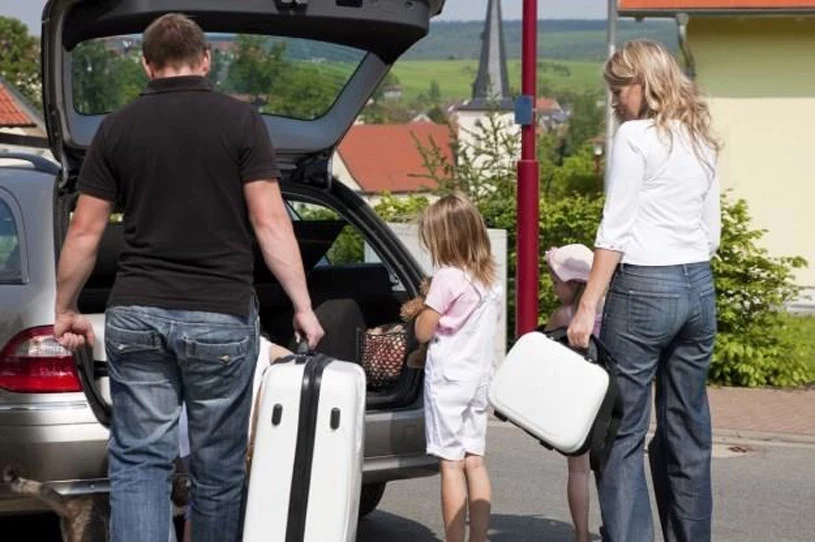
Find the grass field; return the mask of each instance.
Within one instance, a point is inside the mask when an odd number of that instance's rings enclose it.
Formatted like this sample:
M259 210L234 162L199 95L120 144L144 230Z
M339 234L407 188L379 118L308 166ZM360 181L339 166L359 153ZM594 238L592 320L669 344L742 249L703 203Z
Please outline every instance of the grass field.
M414 99L421 93L427 94L433 80L438 82L443 100L464 99L470 97L478 66L477 60L404 60L396 62L393 71L404 90L404 98L409 101ZM601 71L601 63L593 61L566 61L554 59L540 59L538 73L539 85L541 89L550 89L555 96L562 91L599 91L602 87L600 75ZM521 61L517 60L508 61L510 88L520 90Z

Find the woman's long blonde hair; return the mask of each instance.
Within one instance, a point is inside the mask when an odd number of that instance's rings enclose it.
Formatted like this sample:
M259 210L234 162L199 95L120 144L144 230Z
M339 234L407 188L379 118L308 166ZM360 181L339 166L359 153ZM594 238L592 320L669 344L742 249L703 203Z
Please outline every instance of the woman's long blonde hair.
M455 193L440 199L429 206L419 219L419 231L420 241L428 249L434 266L449 266L459 268L467 272L475 279L484 285L492 285L497 277L496 264L493 257L485 223L482 216L471 202L463 194Z
M680 121L688 131L697 156L701 158L706 155L700 151L700 142L715 152L720 150L720 144L714 136L711 129L711 116L707 105L694 82L683 73L674 57L659 43L649 40L634 40L628 42L608 59L605 65L603 76L605 81L612 90L635 84L641 85L643 90L643 108L638 118L652 118L660 132L670 137L671 133L669 125L671 121Z

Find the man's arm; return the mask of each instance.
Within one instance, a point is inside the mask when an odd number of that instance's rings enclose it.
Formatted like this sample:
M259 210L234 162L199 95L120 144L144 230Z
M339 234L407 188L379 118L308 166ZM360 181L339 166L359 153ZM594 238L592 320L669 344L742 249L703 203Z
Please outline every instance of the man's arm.
M91 345L94 338L92 327L78 315L77 303L79 294L92 271L95 263L99 244L104 231L107 226L113 206L112 202L84 194L80 194L60 255L57 276L57 291L55 309L55 336L65 348L74 349L83 345L85 340Z
M266 264L278 280L292 302L295 312L295 329L304 334L313 349L324 333L313 313L299 249L278 183L274 180L260 180L244 184L244 193L247 205L248 214Z

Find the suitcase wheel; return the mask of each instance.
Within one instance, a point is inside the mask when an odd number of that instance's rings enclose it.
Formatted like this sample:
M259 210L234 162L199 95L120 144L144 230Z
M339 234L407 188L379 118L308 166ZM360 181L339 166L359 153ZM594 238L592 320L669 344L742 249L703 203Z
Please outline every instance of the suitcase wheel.
M493 411L495 416L499 421L506 422L508 421L507 417L505 416L501 413L497 411Z

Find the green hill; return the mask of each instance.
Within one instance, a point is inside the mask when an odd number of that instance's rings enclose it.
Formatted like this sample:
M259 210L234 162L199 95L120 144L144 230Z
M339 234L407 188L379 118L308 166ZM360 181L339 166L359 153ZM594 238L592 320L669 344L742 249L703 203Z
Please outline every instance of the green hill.
M475 78L478 64L478 60L399 60L392 70L403 89L405 99L411 100L423 93L427 96L432 81L437 81L443 101L468 98L472 91L471 86ZM600 61L586 60L585 61L541 59L538 66L539 82L539 94L559 96L569 92L600 91L602 87L600 75L602 65ZM520 86L521 63L518 59L508 61L509 77L510 84L516 92Z
M600 60L606 57L606 20L541 20L538 24L538 54L543 57L576 60ZM403 58L408 59L478 59L481 45L480 36L483 29L483 21L467 21L463 22L432 22L429 34L409 50ZM648 20L641 22L622 20L618 24L618 36L620 43L635 38L648 38L660 41L673 50L677 49L677 36L676 23L672 21ZM521 20L504 21L504 33L508 58L520 58L521 30Z

